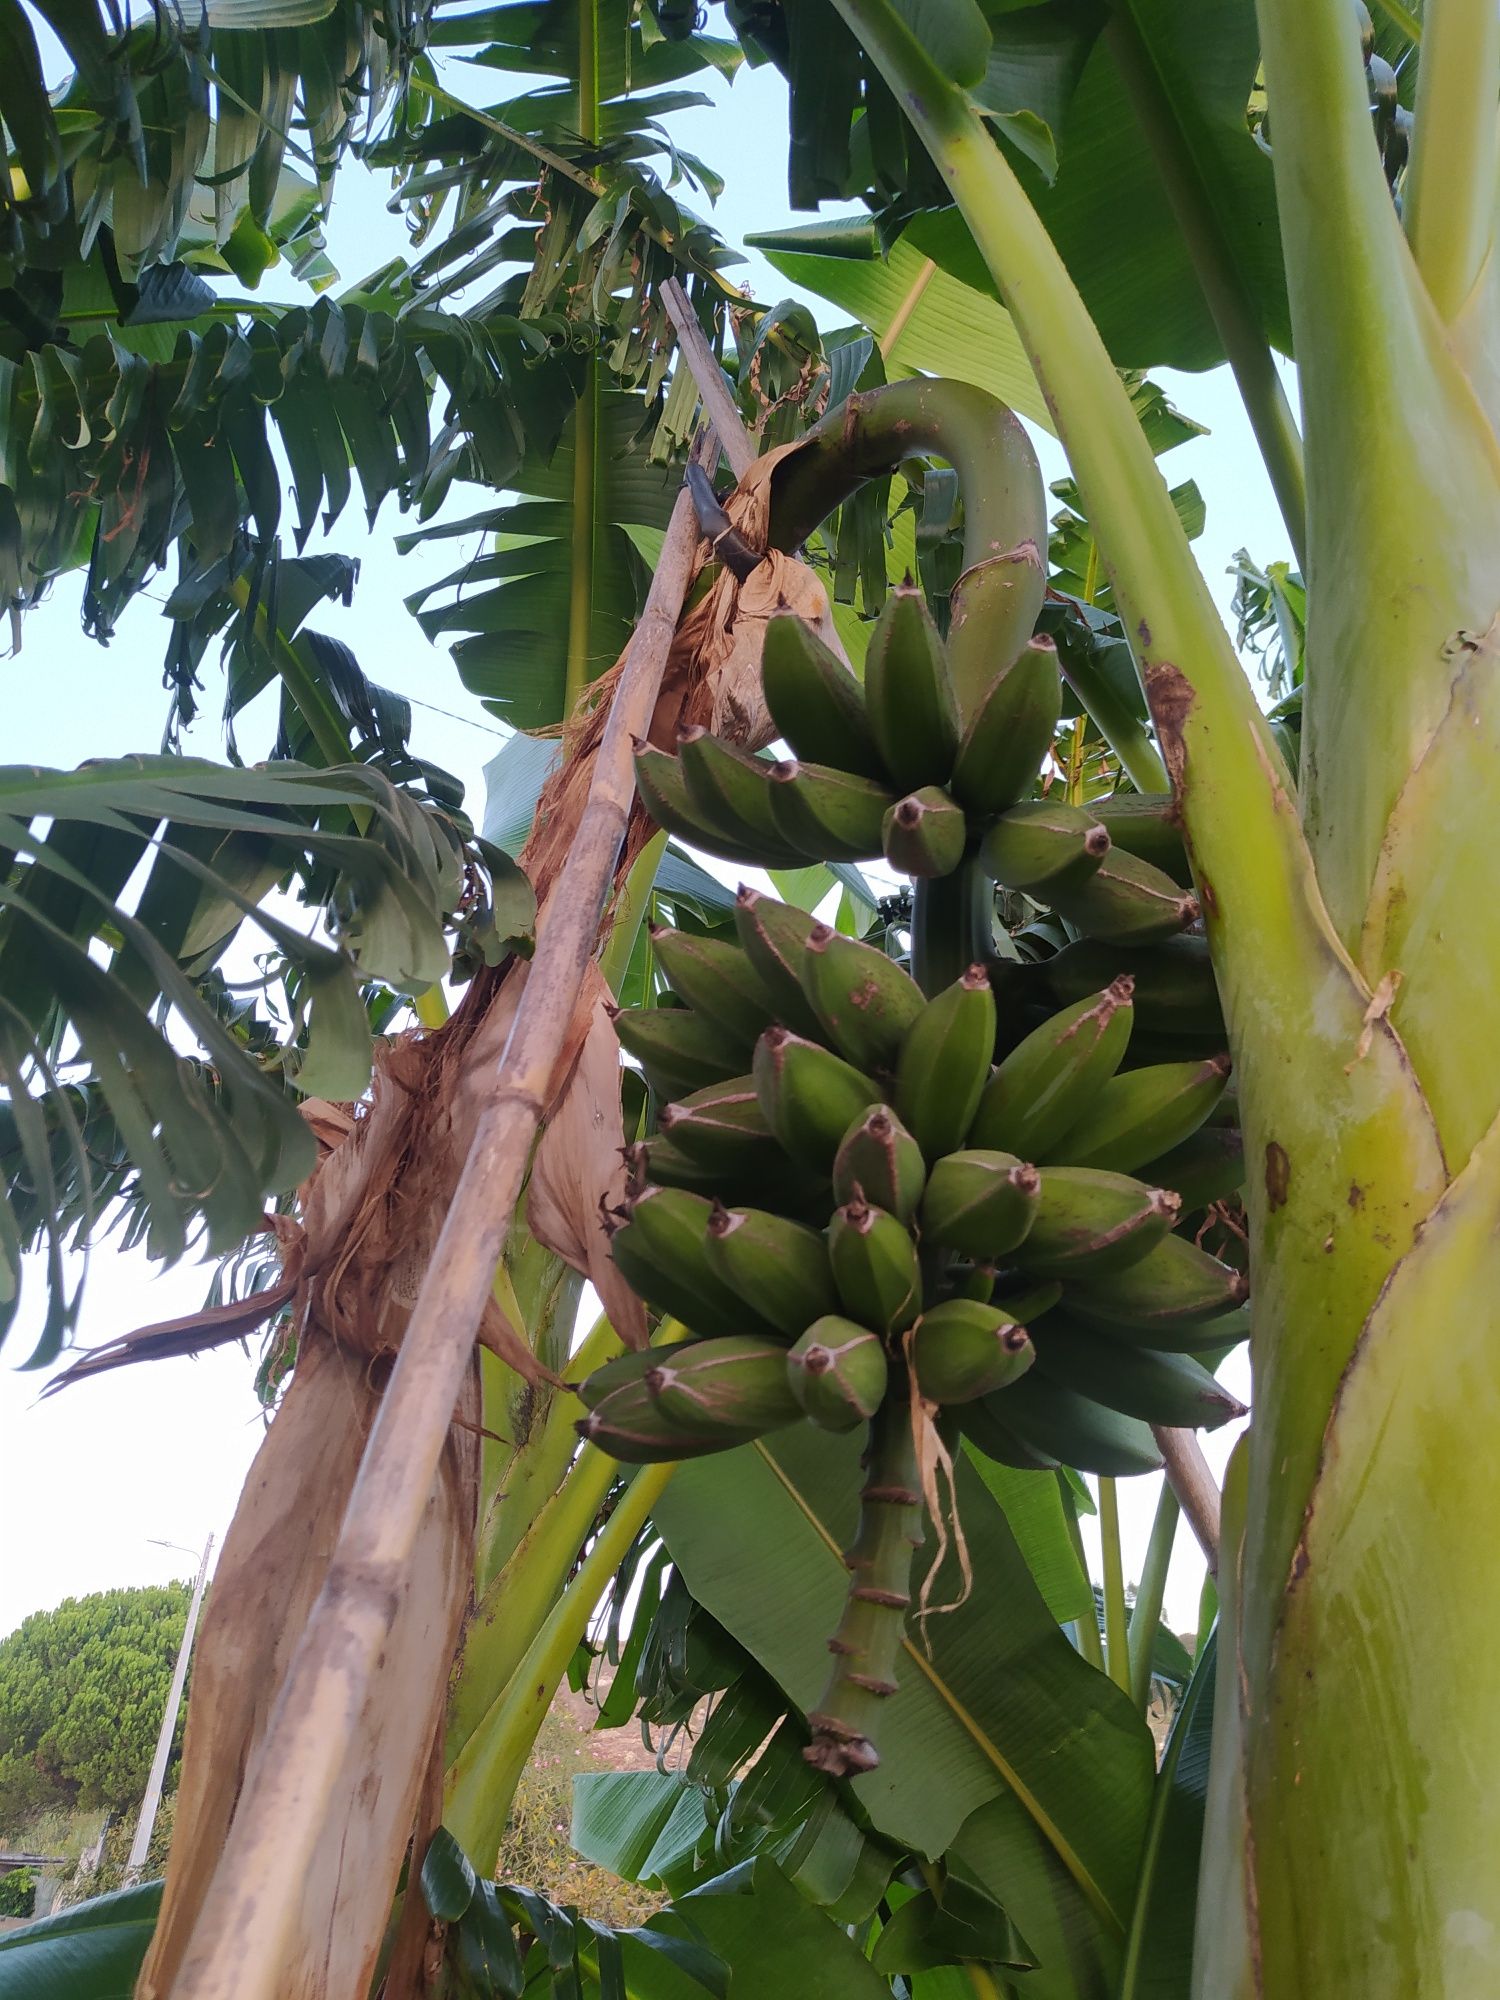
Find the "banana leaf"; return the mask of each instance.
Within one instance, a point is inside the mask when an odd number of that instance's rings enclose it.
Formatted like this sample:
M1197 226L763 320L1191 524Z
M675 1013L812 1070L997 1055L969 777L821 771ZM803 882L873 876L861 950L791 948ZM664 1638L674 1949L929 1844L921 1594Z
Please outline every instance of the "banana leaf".
M0 1936L0 2000L129 2000L156 1922L162 1894L162 1883L154 1880L70 1906L55 1914Z

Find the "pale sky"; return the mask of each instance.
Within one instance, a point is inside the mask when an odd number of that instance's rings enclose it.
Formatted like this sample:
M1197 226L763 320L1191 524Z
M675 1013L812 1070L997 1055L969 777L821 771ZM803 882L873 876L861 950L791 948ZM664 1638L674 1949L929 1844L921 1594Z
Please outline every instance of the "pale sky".
M41 1270L0 1359L0 1517L14 1524L0 1568L0 1636L31 1612L89 1591L191 1575L189 1556L153 1545L153 1537L198 1549L210 1532L221 1542L264 1425L251 1388L256 1357L236 1349L121 1371L39 1403L40 1377L20 1371L39 1317ZM7 730L0 759L66 767L90 757L156 749L164 720L163 623L147 600L133 604L108 650L82 635L77 579L68 579L26 620L22 655L0 660ZM390 538L413 525L390 500L369 534L356 498L322 548L337 548L365 559L351 611L331 608L314 621L352 646L367 673L417 702L413 748L463 778L474 818L482 819L482 768L506 734L464 690L446 652L428 644L401 599L462 561L462 545L449 542L397 559ZM1224 571L1241 545L1263 563L1288 554L1285 534L1227 370L1196 378L1156 372L1177 405L1212 431L1163 461L1171 483L1195 477L1207 500L1207 528L1196 549L1217 602L1227 611L1233 588ZM728 185L712 217L727 239L805 219L786 207L784 178L785 88L775 71L742 72L731 88L712 71L693 82L716 103L671 118L673 137L720 169ZM192 1311L202 1304L210 1272L191 1263L163 1272L104 1243L94 1251L79 1344L92 1347L134 1326ZM384 210L385 182L351 163L339 178L329 242L346 284L405 248L402 224ZM1156 1501L1155 1478L1120 1482L1126 1580L1137 1578ZM1181 1631L1194 1628L1203 1568L1186 1527L1179 1529L1166 1616ZM216 718L223 686L209 654L201 719L188 742L196 755L223 756ZM758 257L731 274L768 302L786 296L788 284ZM262 754L274 725L252 710L239 727L246 759ZM1222 1371L1233 1393L1249 1395L1243 1350ZM1204 1441L1214 1471L1221 1472L1233 1434L1224 1430ZM1058 446L1036 437L1048 481L1065 470ZM299 295L283 272L269 273L263 290L273 298ZM504 94L492 71L470 86L461 73L456 89ZM452 515L473 511L489 497L468 491L449 503ZM808 299L822 326L842 323L837 311Z

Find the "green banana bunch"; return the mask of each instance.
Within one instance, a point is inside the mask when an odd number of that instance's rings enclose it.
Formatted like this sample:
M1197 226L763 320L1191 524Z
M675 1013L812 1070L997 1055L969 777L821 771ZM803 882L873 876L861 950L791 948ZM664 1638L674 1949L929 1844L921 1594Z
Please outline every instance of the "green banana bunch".
M986 1440L987 1418L1000 1427L1002 1443L1006 1432L1039 1464L1064 1465L1103 1476L1124 1477L1161 1470L1162 1458L1148 1423L1118 1412L1034 1369L1008 1387L963 1409L962 1424L980 1448L999 1458Z
M962 863L968 843L968 824L963 808L940 786L929 786L905 796L888 809L882 823L882 844L886 861L896 870L916 879L935 879L951 874Z
M1061 713L1062 691L1055 644L1048 636L1036 635L1022 648L1010 665L989 683L965 729L953 765L950 784L954 797L972 814L982 819L1005 810L1031 790L1049 750Z
M838 1205L864 1200L895 1215L901 1222L910 1224L922 1195L926 1171L921 1149L889 1107L874 1104L847 1131L834 1158L832 1173L833 1193Z
M1088 808L1069 804L1059 798L1016 804L994 821L984 835L980 850L983 866L1003 887L1054 902L1054 891L1074 888L1085 882L1099 869L1112 849L1110 833Z
M757 1315L789 1339L801 1334L810 1321L837 1310L838 1298L825 1239L821 1231L758 1209L729 1209L715 1203L707 1224L707 1262L721 1282L753 1302Z
M883 1095L872 1080L831 1051L775 1025L762 1035L754 1051L753 1074L761 1108L785 1151L799 1164L821 1171L828 1169L847 1130Z
M772 822L790 848L800 852L803 863L809 858L827 861L859 861L878 857L882 852L882 830L887 812L895 802L892 792L881 782L829 766L788 759L767 767L767 798Z
M792 1391L805 1414L821 1428L836 1432L847 1431L872 1418L885 1398L889 1371L884 1345L875 1333L845 1317L832 1313L815 1319L787 1353L786 1360Z
M797 759L835 767L879 782L888 776L869 726L863 688L846 666L802 618L789 611L779 611L767 624L762 651L762 682L766 704L775 725Z
M1169 794L1114 793L1089 802L1089 812L1107 827L1114 846L1157 868L1184 885L1190 885L1191 878L1175 799Z
M1050 1380L1075 1388L1084 1387L1091 1398L1118 1412L1159 1426L1212 1429L1247 1413L1244 1407L1189 1354L1159 1351L1114 1340L1056 1313L1042 1319L1032 1329L1039 1371Z
M1155 1065L1117 1073L1101 1086L1088 1113L1068 1131L1055 1152L1069 1164L1130 1173L1182 1143L1202 1126L1223 1094L1230 1067L1229 1055L1221 1053L1202 1061Z
M1010 1386L1031 1366L1036 1354L1026 1328L1009 1319L1003 1309L956 1297L926 1309L911 1330L905 1345L918 1391L924 1401L944 1406L966 1403Z
M750 966L770 998L775 1022L806 1038L821 1039L823 1030L803 990L802 969L807 943L816 921L812 914L741 885L735 901L735 929Z
M687 1007L660 1006L651 1008L609 1010L620 1045L638 1061L654 1092L666 1098L697 1091L726 1079L743 1066L749 1050L742 1041L729 1041L721 1030Z
M748 1054L759 1035L776 1017L771 996L757 977L743 948L716 938L690 935L674 927L651 925L649 934L654 953L672 991L686 1001L696 1015Z
M926 1184L920 1213L923 1242L992 1263L1016 1251L1027 1237L1037 1213L1042 1183L1037 1168L1005 1152L977 1149L952 1152L935 1161Z
M1046 1167L1039 1172L1040 1188L1031 1225L1023 1242L1012 1251L1013 1260L1024 1272L1096 1283L1140 1260L1167 1237L1179 1216L1178 1196L1119 1174L1086 1168Z
M628 1353L595 1372L579 1389L589 1413L575 1425L580 1435L617 1459L635 1464L692 1458L736 1446L797 1421L802 1413L787 1377L785 1346L762 1339L729 1336Z
M778 823L772 808L772 763L733 746L701 726L693 725L678 731L678 752L689 800L707 825L759 855L761 867L797 867L821 856L789 838Z
M983 1092L969 1135L975 1147L1013 1153L1026 1160L1051 1155L1070 1128L1084 1117L1102 1087L1118 1068L1131 1036L1133 1020L1132 980L1124 976L1066 1007L1031 1033L1005 1058Z
M916 1247L908 1230L895 1216L858 1198L836 1209L828 1231L828 1252L837 1289L846 1314L882 1336L902 1331L917 1316L922 1304L922 1278Z
M1068 1304L1081 1316L1146 1345L1190 1352L1202 1343L1190 1330L1233 1310L1248 1298L1248 1279L1180 1235L1167 1235L1129 1268L1111 1273L1096 1284L1088 1271L1069 1283Z
M823 1030L837 1052L862 1071L892 1070L906 1037L925 1005L919 986L882 951L844 935L824 923L811 929L802 962L803 987Z
M1091 937L1111 943L1140 946L1164 940L1196 923L1201 913L1197 897L1160 870L1124 852L1111 850L1084 880L1056 880L1048 888L1048 900L1061 916Z
M995 1000L984 967L976 964L925 1004L906 1036L897 1062L894 1099L897 1113L915 1138L929 1164L965 1144L989 1076L996 1032Z
M952 771L960 739L956 697L943 644L919 589L909 580L889 593L870 638L866 656L864 688L867 719L885 767L903 792L945 782Z

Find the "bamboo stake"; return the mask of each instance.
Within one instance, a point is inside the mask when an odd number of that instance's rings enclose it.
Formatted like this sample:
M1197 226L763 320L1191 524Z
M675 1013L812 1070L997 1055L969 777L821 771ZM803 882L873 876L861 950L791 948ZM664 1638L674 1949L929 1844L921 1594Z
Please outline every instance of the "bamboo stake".
M632 737L645 735L690 580L699 531L686 492L678 497L607 723L579 833L550 903L516 1019L410 1318L408 1329L368 1442L327 1576L288 1669L175 1986L174 2000L278 2000L304 1882L322 1836L326 1812L378 1681L389 1626L399 1613L407 1570L511 1221L585 967L592 954L633 797Z
M742 479L757 455L754 443L743 424L724 379L723 372L710 347L680 281L675 276L665 280L660 289L662 299L677 336L679 348L698 389L706 415L715 432L737 482Z
M1153 1434L1164 1459L1167 1480L1204 1553L1210 1575L1217 1578L1220 1542L1220 1493L1194 1431L1153 1425Z

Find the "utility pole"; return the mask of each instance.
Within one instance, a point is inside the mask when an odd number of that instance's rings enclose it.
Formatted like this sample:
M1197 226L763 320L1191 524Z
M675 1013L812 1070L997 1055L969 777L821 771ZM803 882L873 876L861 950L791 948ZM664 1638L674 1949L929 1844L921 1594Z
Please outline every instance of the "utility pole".
M144 1867L160 1801L204 1589L214 1537L210 1534L205 1543L190 1602L185 1628L179 1648L165 1711L124 1876L124 1887L136 1883Z

